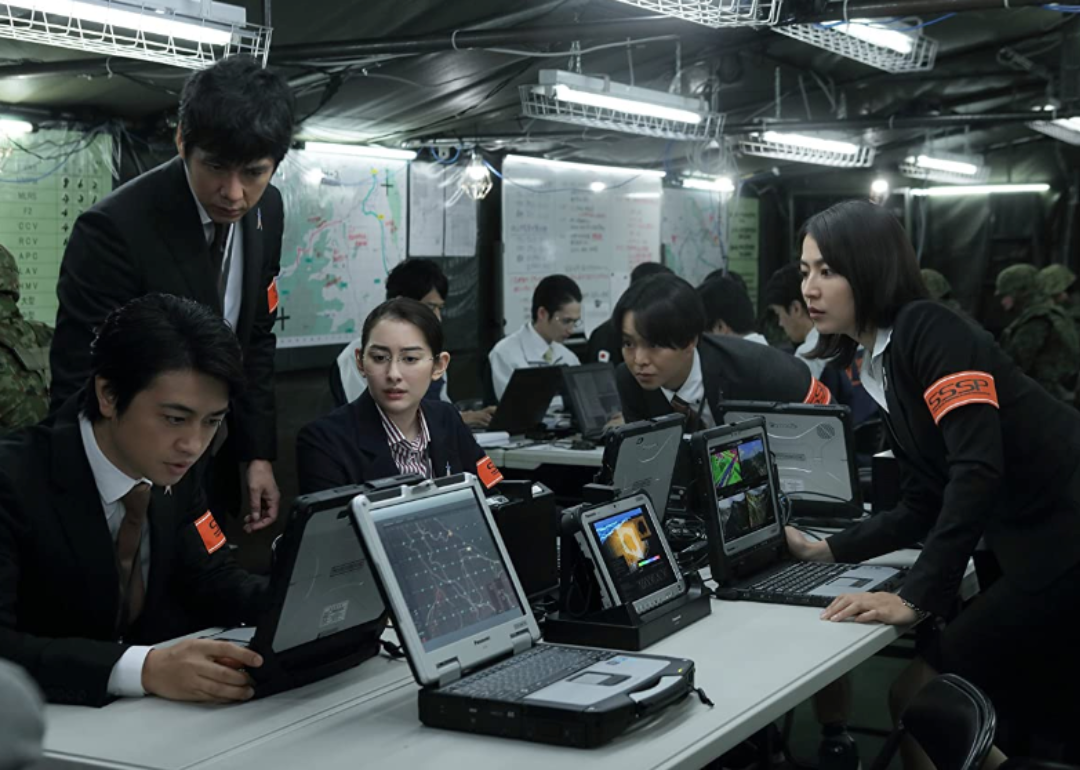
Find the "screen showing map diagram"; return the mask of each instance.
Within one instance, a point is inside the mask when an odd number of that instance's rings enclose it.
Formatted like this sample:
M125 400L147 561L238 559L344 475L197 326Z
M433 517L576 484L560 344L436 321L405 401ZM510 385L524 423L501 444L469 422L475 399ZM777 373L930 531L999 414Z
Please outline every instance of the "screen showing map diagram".
M413 622L426 652L437 649L503 624L524 614L506 565L495 542L482 507L470 489L385 509L386 514L375 517L376 527Z

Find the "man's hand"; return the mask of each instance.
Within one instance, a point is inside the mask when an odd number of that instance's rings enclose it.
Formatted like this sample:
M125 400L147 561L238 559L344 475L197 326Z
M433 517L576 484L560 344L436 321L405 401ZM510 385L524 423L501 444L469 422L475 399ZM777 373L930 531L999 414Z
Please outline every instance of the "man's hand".
M822 613L822 619L837 622L851 619L860 623L869 623L876 622L891 625L909 625L915 623L918 617L916 611L903 604L898 595L884 592L868 593L860 593L846 594L836 598Z
M254 694L251 680L241 668L256 668L262 665L262 657L251 650L228 642L203 639L189 639L169 647L151 650L144 662L142 673L142 686L150 694L172 700L223 703L249 700Z
M483 409L475 411L462 411L461 416L466 425L470 427L477 427L484 428L488 427L496 410L496 406L490 406Z
M796 528L789 526L784 528L789 552L793 558L803 561L827 562L831 563L835 561L827 540L812 541Z
M622 411L614 413L610 416L604 427L607 429L618 427L626 424Z
M250 507L250 513L245 517L244 531L250 533L263 529L273 524L277 517L280 500L280 492L276 483L271 462L264 460L253 460L248 465L246 473Z

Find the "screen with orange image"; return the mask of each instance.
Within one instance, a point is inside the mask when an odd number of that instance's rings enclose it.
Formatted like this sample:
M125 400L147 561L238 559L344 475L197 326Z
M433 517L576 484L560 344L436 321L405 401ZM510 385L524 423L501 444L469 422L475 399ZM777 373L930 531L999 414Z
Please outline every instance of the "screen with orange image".
M593 531L600 544L605 563L623 603L628 604L677 582L677 577L665 554L657 531L643 508L638 507L628 511L622 512L591 523Z

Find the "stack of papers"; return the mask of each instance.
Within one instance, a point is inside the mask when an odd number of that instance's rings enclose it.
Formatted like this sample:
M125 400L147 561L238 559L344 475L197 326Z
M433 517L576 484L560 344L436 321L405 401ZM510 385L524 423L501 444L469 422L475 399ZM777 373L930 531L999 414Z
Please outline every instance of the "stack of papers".
M479 446L483 448L504 446L510 442L510 434L505 431L474 432L473 436Z

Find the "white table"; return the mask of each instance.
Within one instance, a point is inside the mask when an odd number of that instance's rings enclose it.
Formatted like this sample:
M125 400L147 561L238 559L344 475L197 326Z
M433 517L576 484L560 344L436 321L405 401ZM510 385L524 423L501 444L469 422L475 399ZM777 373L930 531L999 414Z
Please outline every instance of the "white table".
M663 713L657 720L594 751L577 750L426 728L417 720L417 690L404 663L374 658L354 670L310 686L251 703L226 707L193 706L152 699L121 701L99 710L58 706L48 707L47 767L186 768L293 770L307 768L354 770L357 766L390 768L507 767L522 770L580 765L603 768L696 768L716 757L897 639L900 631L888 626L825 623L812 608L714 601L712 615L649 649L649 653L689 657L697 663L697 682L717 705L710 709L693 697Z

